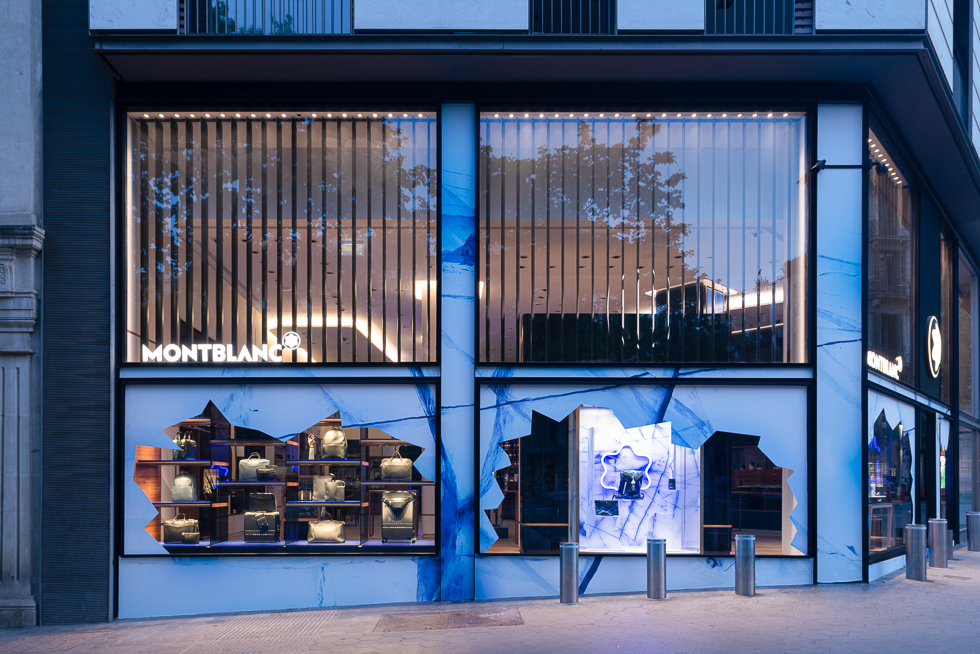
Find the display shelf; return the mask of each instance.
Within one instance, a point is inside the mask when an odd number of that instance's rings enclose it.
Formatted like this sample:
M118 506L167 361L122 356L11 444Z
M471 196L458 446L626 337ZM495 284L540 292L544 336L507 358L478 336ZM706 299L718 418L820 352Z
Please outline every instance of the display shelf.
M410 481L384 481L386 480L368 481L366 480L361 482L363 486L383 486L400 487L421 486L434 485L435 482L426 480Z
M287 507L292 506L301 508L304 507L366 507L368 503L357 500L351 501L286 501L285 504Z
M286 446L288 441L280 441L276 440L268 441L249 440L227 439L214 439L210 441L210 445L226 445L249 446Z
M222 487L229 487L240 486L244 487L267 486L284 486L288 483L284 481L239 481L221 481L215 482L215 486Z
M151 503L157 507L169 507L192 506L196 506L211 507L211 502L207 501L179 502L166 502L160 501Z
M381 445L404 444L412 445L413 444L405 440L395 439L363 439L359 442L363 445Z
M137 460L135 465L160 466L171 465L198 466L210 466L216 464L220 465L222 462L213 462L210 460L180 460L174 459L172 460Z
M368 462L358 460L340 459L302 459L300 460L286 460L284 465L324 465L347 466L369 466Z

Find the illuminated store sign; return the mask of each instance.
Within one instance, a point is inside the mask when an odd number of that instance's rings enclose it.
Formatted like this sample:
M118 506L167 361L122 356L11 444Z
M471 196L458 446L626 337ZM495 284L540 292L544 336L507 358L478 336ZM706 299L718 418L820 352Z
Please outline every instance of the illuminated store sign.
M179 362L183 363L196 362L230 363L247 362L282 362L282 350L295 350L301 345L301 338L298 333L291 331L283 335L281 344L271 346L265 345L243 346L237 353L232 344L170 345L158 345L155 349L145 345L141 345L141 362Z
M903 361L901 356L897 357L894 362L872 351L867 351L867 365L871 368L891 378L898 380L903 369Z
M942 357L942 337L937 318L934 316L930 316L927 329L927 353L929 364L929 370L932 377L937 378L939 374Z

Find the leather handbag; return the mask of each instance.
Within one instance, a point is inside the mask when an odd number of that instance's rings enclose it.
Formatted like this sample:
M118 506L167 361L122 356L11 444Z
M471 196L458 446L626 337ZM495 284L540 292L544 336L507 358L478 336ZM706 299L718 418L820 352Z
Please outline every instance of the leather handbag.
M179 513L173 519L162 522L162 530L163 542L166 544L179 544L183 543L183 534L190 533L199 532L198 520L192 519L188 519L185 514Z
M195 531L193 532L184 532L182 535L182 542L185 544L200 544L200 531Z
M277 467L270 465L263 466L256 469L256 479L260 481L271 481L275 479L277 475Z
M183 472L176 476L173 481L171 492L171 501L176 502L194 502L198 500L196 478L189 473Z
M326 486L327 482L334 479L334 477L331 473L326 475L315 475L313 478L313 490L312 501L321 502L327 501L327 490Z
M320 438L319 455L319 459L345 459L347 454L348 444L346 435L342 430L335 428L331 428L324 433Z
M620 482L619 491L614 497L618 499L625 499L630 500L643 499L644 495L640 490L641 482L644 474L644 470L626 470L620 472Z
M313 543L342 543L346 542L346 531L344 522L337 520L318 520L309 522L308 542Z
M408 481L412 479L413 463L411 459L403 458L400 453L400 451L396 451L396 454L392 457L381 460L381 470L382 480L401 480Z
M254 512L273 512L277 511L276 498L273 493L250 493L248 496L248 510Z
M247 459L241 459L238 464L239 476L239 481L257 481L256 472L258 468L270 465L270 461L261 457L257 452L253 452Z
M346 486L344 480L331 479L326 481L325 486L325 495L326 499L323 501L342 502L345 500L345 494Z
M196 459L196 443L191 437L189 432L178 432L177 437L173 440L179 449L172 450L174 460L192 460Z

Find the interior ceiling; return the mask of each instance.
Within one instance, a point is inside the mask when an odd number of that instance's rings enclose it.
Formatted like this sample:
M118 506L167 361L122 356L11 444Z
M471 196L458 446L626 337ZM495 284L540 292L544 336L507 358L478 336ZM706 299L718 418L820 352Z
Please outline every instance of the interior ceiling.
M922 35L892 38L863 37L860 41L831 36L751 41L751 47L732 39L663 39L624 37L594 41L519 38L463 40L436 36L411 40L360 36L340 40L313 42L298 40L236 41L233 49L227 41L169 37L135 42L116 39L98 43L95 52L118 77L127 82L218 82L418 83L454 85L495 84L604 84L620 82L698 86L713 82L727 86L793 81L799 85L867 85L936 194L939 202L960 229L973 251L980 254L980 163L969 146L968 134L945 97L947 92Z

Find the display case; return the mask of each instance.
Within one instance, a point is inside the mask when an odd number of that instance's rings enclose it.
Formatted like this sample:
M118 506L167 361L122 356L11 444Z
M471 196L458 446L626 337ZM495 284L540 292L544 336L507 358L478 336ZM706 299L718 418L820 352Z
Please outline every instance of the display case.
M164 430L174 443L174 449L138 446L134 479L158 511L158 515L145 529L171 554L279 549L284 551L343 550L370 547L397 548L435 547L435 481L422 477L415 465L423 449L372 428L344 427L339 416L328 417L292 437L278 439L252 429L231 425L216 411L208 411Z

